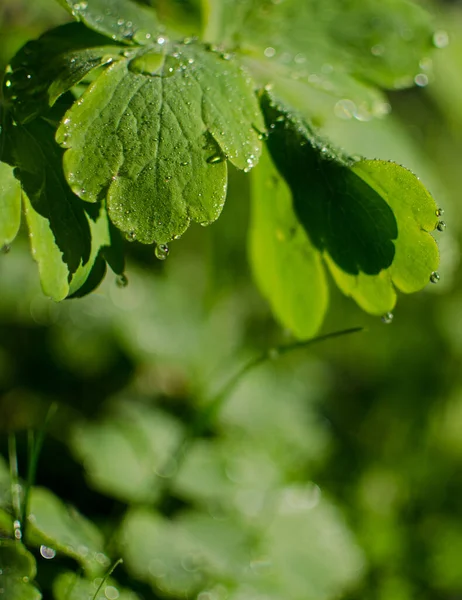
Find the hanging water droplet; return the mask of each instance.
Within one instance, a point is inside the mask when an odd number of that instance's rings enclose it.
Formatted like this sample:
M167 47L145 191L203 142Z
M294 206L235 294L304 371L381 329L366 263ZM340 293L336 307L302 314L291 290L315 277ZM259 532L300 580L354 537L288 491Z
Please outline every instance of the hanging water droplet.
M49 560L53 559L56 555L56 551L53 549L44 545L40 545L40 553L42 557L48 560Z
M123 288L127 287L128 283L128 279L126 275L124 274L120 274L116 279L116 284L119 288Z
M439 279L440 281L440 274L439 276L438 272L434 271L433 273L432 271L430 278L430 282L434 284L438 283Z
M438 208L435 213L437 217L439 217L443 216L444 212L444 209L440 208Z
M164 244L157 244L155 248L155 255L157 259L161 260L165 260L167 257L169 253L169 249L168 245Z
M446 223L443 221L439 221L437 225L437 227L438 231L442 232L443 231L446 229Z
M382 322L386 324L391 324L393 320L394 316L392 312L386 312L381 318Z

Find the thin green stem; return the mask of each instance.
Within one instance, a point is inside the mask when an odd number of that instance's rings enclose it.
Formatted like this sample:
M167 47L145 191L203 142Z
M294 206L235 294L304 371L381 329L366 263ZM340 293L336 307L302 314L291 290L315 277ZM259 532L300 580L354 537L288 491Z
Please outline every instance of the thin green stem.
M291 344L279 346L271 349L256 357L247 362L224 386L202 410L200 410L196 418L186 432L184 437L173 456L168 462L174 461L175 467L175 471L178 472L179 468L183 462L187 451L193 441L204 433L216 417L222 408L224 403L234 389L243 377L251 371L267 361L271 360L275 360L282 356L298 350L304 349L316 344L336 338L362 331L363 327L356 327L334 332L333 332L304 341L296 342ZM172 480L164 485L161 496L165 497Z
M11 487L11 495L14 517L15 521L20 521L21 507L21 501L19 491L20 490L19 483L19 474L17 454L17 450L16 437L15 433L9 433L8 438L8 447L9 463Z
M111 567L107 572L102 580L95 593L92 600L97 600L97 597L100 591L105 584L108 579L112 574L117 567L118 565L123 563L123 559L119 558Z
M57 409L56 403L52 403L47 413L42 426L36 437L32 431L30 431L28 437L28 463L27 476L25 486L25 490L20 521L22 525L22 534L25 535L27 524L27 517L29 510L30 491L35 482L38 462L49 423Z

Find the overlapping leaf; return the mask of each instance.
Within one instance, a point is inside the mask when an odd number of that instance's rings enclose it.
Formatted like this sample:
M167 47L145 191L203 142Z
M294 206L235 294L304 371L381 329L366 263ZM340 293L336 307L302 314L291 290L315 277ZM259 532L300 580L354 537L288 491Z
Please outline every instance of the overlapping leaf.
M54 128L43 120L37 119L24 126L11 126L8 130L4 159L16 167L15 174L20 181L24 192L25 213L30 236L33 257L37 261L44 293L56 300L60 300L75 292L84 283L96 260L101 248L112 244L109 225L104 206L88 207L71 191L64 178L61 164L62 152L53 140Z
M109 565L109 558L103 553L103 537L94 524L81 515L76 509L67 506L50 491L45 488L36 487L31 490L29 523L28 527L27 540L30 545L38 547L44 545L54 551L61 553L74 559L85 569L88 576L93 577L99 575L105 571Z
M26 549L23 545L16 541L6 540L0 540L0 585L4 599L25 600L40 600L42 596L38 589L32 583L36 573L36 566L34 558Z
M19 229L21 218L21 193L19 183L14 177L13 170L9 165L0 162L0 248L7 249L9 245L15 238Z
M13 107L15 120L24 123L46 112L56 101L59 97L79 82L94 69L110 62L124 51L124 47L116 45L105 37L93 32L79 23L70 23L49 31L35 41L28 42L16 55L11 62L4 84L5 99Z
M320 139L299 117L290 114L266 93L261 101L269 130L268 147L280 174L268 164L266 176L254 177L255 193L251 245L253 264L257 280L279 318L299 336L304 337L303 328L316 330L326 306L319 300L325 296L325 287L317 269L311 280L293 282L292 269L277 262L275 270L265 264L263 238L271 240L269 247L278 259L284 257L286 263L309 256L313 262L323 256L339 287L354 298L362 308L373 314L384 314L392 309L396 301L395 287L405 292L413 292L423 288L429 281L438 264L439 258L435 241L429 233L437 226L436 204L416 177L401 166L383 161L354 161L337 153ZM268 185L284 190L281 174L290 188L294 212L291 217L291 230L281 230L282 220L270 218L278 209L279 195L269 195L264 209L262 198ZM284 242L300 249L291 257L283 254ZM301 237L297 227L301 225L307 235ZM301 301L306 306L306 312L300 310ZM288 205L287 190L284 199Z
M70 12L75 19L84 23L88 28L112 39L112 40L130 44L133 41L137 43L146 43L160 31L159 25L154 10L129 0L58 0L60 4Z
M261 147L258 131L264 127L251 84L239 68L232 61L197 44L177 44L163 48L163 44L156 44L112 65L92 84L84 95L67 113L58 132L57 140L68 149L63 160L69 185L82 199L94 202L106 196L109 215L114 224L131 238L146 243L164 243L181 235L192 220L206 225L219 217L226 195L227 175L225 158L240 168L248 170L257 162Z
M264 296L270 301L275 316L300 338L310 338L320 327L327 307L328 293L326 278L320 255L311 243L293 210L291 193L286 183L275 168L269 155L265 152L262 157L258 168L252 173L252 218L250 228L249 250L255 279Z
M429 81L431 61L425 60L432 46L432 29L430 17L422 8L406 0L388 0L378 3L374 0L327 0L323 2L290 0L282 2L263 1L207 0L206 5L207 32L210 41L238 48L256 79L263 85L273 84L285 100L292 93L291 88L297 88L311 106L312 115L316 108L316 102L326 94L348 101L347 109L361 120L383 115L383 99L375 87L398 88L413 86L416 77L421 76L420 82Z

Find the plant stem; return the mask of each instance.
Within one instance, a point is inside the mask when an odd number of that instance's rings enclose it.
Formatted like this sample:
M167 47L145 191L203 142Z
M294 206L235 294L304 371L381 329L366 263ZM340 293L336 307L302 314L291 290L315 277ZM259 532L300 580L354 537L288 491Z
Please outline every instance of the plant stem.
M105 584L108 579L112 574L119 564L123 563L123 559L119 558L106 573L94 595L92 600L97 600L97 597L104 584Z
M17 450L16 437L15 433L9 433L8 438L8 448L9 462L11 485L11 494L14 517L15 521L20 521L21 509L21 501L19 491L19 475L17 455Z
M363 327L355 327L326 334L305 341L295 342L291 344L279 346L271 349L256 357L247 362L224 386L202 410L200 410L196 418L186 432L175 453L168 462L174 461L175 467L175 472L178 472L179 468L184 461L187 451L194 440L202 435L214 420L221 409L224 403L241 379L252 370L269 360L275 360L282 356L297 350L304 349L316 344L332 339L363 331ZM170 486L171 479L163 487L161 496L164 497Z
M29 431L28 438L28 463L27 476L25 486L25 490L20 521L22 525L22 534L25 535L27 524L27 517L29 510L29 501L31 489L35 482L37 469L38 461L43 445L44 440L50 420L54 415L57 409L56 403L52 403L49 408L42 426L40 429L36 438L33 431Z

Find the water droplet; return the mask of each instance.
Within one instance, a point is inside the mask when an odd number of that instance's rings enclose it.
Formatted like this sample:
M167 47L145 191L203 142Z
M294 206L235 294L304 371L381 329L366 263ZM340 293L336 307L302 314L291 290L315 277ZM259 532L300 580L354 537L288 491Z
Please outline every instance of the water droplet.
M225 160L223 155L221 154L215 154L207 159L207 162L210 164L214 164L222 162Z
M159 36L156 41L158 45L163 45L168 41L167 38L163 37L164 36Z
M343 99L338 101L335 105L334 110L335 115L339 118L346 120L351 119L356 113L357 109L356 104L351 100L347 99Z
M105 595L108 600L116 600L118 599L120 595L118 589L113 586L106 586L104 592Z
M15 539L20 540L22 537L21 524L19 520L15 520L13 524L14 530L14 535Z
M381 318L382 322L386 324L391 324L393 320L394 316L392 312L386 312Z
M2 254L6 254L10 252L11 248L12 247L8 244L6 244L1 247L0 251Z
M385 47L381 44L377 44L371 47L371 53L375 56L383 56L385 52Z
M128 283L128 279L126 275L124 274L120 274L116 279L116 284L119 288L123 288L127 287Z
M432 271L430 278L430 282L434 284L438 283L439 279L440 281L440 276L438 272L434 271L433 273Z
M439 30L434 33L433 38L433 43L435 47L440 48L444 48L448 46L449 44L449 37L447 32L443 30Z
M157 259L161 260L165 260L167 257L169 253L169 249L168 245L164 244L157 244L155 248L155 255Z
M446 228L446 223L443 221L439 221L437 225L437 227L438 231L443 232Z
M424 87L428 85L429 81L429 79L427 75L423 73L420 73L415 76L414 81L416 85L420 87Z
M153 52L149 52L131 60L128 66L131 72L152 76L160 76L164 60L162 53Z
M53 559L56 555L56 551L55 550L44 545L40 545L40 553L42 557L48 560L49 560Z
M268 47L264 50L264 54L267 58L271 58L275 56L276 54L276 49L272 47Z
M444 209L440 208L438 208L435 213L437 217L440 217L444 215Z

